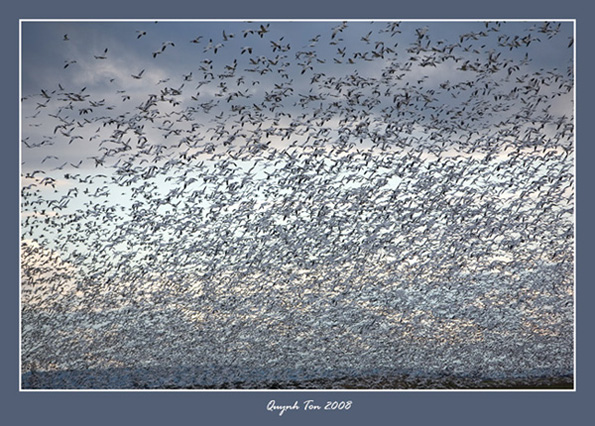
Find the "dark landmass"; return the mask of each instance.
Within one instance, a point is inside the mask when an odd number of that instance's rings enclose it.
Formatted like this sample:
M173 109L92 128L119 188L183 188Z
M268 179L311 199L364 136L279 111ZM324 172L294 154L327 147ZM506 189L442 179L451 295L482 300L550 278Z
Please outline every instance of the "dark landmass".
M570 390L574 389L574 378L572 374L551 376L544 375L489 378L468 377L451 375L427 375L403 373L391 374L364 374L356 376L345 376L341 375L317 378L295 377L272 378L261 372L243 376L251 379L243 379L235 373L233 377L222 375L212 375L213 369L208 370L190 367L178 368L167 368L153 367L140 369L122 368L102 370L71 370L48 372L37 371L23 373L22 378L22 389L44 389L48 390L79 389L141 390L145 389L160 390L242 390L259 389L282 390L286 389L351 390L414 390L418 389L431 390L467 389L472 390Z

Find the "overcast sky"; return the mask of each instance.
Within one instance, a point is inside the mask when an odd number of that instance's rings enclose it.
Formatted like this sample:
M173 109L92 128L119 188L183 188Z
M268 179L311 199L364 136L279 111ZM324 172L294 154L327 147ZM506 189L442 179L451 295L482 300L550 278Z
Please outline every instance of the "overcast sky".
M160 95L166 88L183 89L176 99L182 106L215 101L226 111L225 116L234 119L238 114L229 114L229 105L260 105L267 95L279 91L283 94L282 106L285 112L307 113L309 119L317 107L337 100L332 98L304 104L299 102L320 90L320 76L340 78L353 74L379 82L390 94L381 98L379 105L368 112L371 119L381 121L381 108L389 104L399 90L432 94L438 102L455 109L470 99L471 89L459 97L444 97L440 85L474 81L473 73L461 70L464 63L483 63L492 53L500 66L510 61L520 65L507 79L505 69L493 74L484 84L496 83L492 89L505 91L525 76L538 72L556 72L568 80L568 69L572 64L572 50L567 47L572 38L572 23L551 24L549 32L541 32L542 22L515 22L502 24L475 22L405 22L396 27L390 22L253 22L22 22L22 93L29 101L23 103L23 137L33 140L56 139L56 117L47 117L70 105L76 107L67 115L78 120L134 113L152 95ZM72 159L82 150L95 151L95 145L71 143L65 147L53 140L54 156ZM44 150L24 150L24 169L32 170L46 154ZM567 94L551 101L550 113L561 115L573 107ZM431 49L450 49L455 60L442 59L430 65L437 53ZM399 81L382 82L383 75L393 64L403 69L390 71L393 75L403 75ZM90 125L77 128L73 133L88 139L97 130ZM209 122L221 109L216 107L201 117L192 117L201 125ZM82 102L74 102L58 93L63 92L78 93L84 89ZM421 113L413 117L422 129L429 114ZM500 98L499 102L518 109L519 98L512 102ZM49 100L42 96L41 90L57 94ZM159 132L147 125L145 129L157 137ZM230 67L234 67L233 78L220 77L230 73ZM270 125L267 113L263 118L263 126ZM233 92L240 92L241 96L227 98ZM141 79L133 78L142 71ZM525 54L530 60L523 62Z

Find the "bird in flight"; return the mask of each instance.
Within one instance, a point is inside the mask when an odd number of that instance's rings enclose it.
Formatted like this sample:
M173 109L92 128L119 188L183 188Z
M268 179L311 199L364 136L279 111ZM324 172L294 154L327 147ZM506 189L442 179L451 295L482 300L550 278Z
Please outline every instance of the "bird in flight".
M143 74L145 70L143 68L139 73L135 75L133 74L131 74L132 77L136 79L141 79Z
M107 59L107 57L106 55L108 51L108 48L105 48L103 53L100 55L94 55L94 58L97 59Z

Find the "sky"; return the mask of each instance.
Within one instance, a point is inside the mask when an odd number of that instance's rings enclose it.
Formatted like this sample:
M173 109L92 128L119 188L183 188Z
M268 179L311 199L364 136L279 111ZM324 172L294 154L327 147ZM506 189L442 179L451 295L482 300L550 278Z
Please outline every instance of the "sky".
M469 373L467 365L484 374L506 371L567 371L572 368L574 183L573 22L362 22L348 21L162 22L146 21L122 22L24 21L21 30L21 255L25 368L33 360L48 369L84 364L98 367L161 363L194 347L204 348L208 329L223 344L221 358L235 365L259 365L257 354L274 354L272 372L309 362L308 349L348 369L364 352L364 368L421 368ZM123 323L129 308L141 319L148 313L169 313L163 333L175 333L178 326L191 335L189 346L141 348L144 337L133 338L129 351L117 336L144 329L153 340L162 328ZM549 358L518 364L533 344L546 346ZM46 319L44 312L70 312L77 320ZM185 362L205 362L216 354L199 350ZM62 336L54 348L40 350L55 330ZM341 356L332 348L347 344L347 355ZM33 332L44 317L46 334ZM400 355L390 349L406 341ZM493 348L508 339L514 347ZM292 341L293 355L281 349ZM426 357L437 352L438 366ZM280 336L270 332L272 326L283 330ZM341 332L328 333L329 323Z

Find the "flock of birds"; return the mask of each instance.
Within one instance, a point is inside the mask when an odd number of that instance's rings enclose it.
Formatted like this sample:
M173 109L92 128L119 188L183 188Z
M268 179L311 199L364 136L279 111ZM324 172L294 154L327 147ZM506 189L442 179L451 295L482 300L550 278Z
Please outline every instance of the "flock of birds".
M21 290L23 387L249 387L333 377L367 378L406 374L484 378L571 374L573 369L574 267L574 156L572 39L566 39L569 23L543 22L428 23L392 22L296 22L194 23L197 37L180 40L174 23L119 23L130 29L130 42L153 42L137 68L100 68L118 57L117 45L102 47L83 56L58 58L55 68L65 75L53 87L33 88L22 97ZM534 64L537 47L562 46L546 62ZM135 380L95 379L99 371L122 371ZM171 26L171 41L150 39L159 26ZM70 372L62 382L42 379L41 372ZM73 32L59 36L65 47L78 42ZM92 73L93 84L72 87ZM172 372L180 366L194 369L192 375ZM192 66L188 60L187 49L195 49ZM446 31L446 38L434 38L434 32ZM382 379L365 386L381 387ZM325 26L321 33L302 35Z

